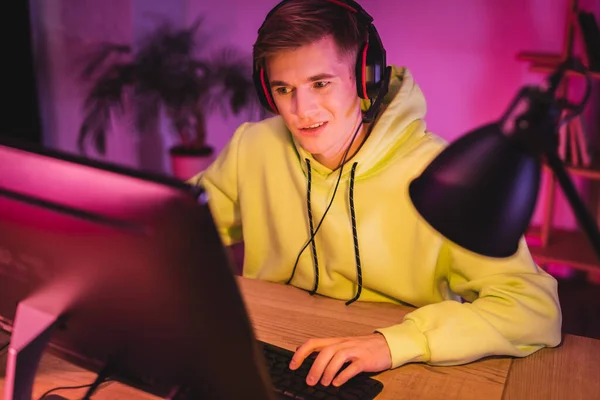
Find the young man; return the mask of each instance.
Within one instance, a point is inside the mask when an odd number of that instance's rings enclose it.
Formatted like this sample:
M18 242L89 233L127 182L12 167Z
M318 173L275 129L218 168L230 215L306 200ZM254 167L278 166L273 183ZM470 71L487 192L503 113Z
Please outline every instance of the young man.
M507 259L492 259L476 255L449 243L420 218L409 200L407 186L443 148L445 142L426 130L424 119L427 103L408 69L393 66L388 92L374 122L362 124L361 88L367 87L356 83L367 33L354 3L337 0L290 0L283 4L264 21L254 48L256 66L261 72L259 87L279 116L241 125L213 165L189 181L205 186L214 218L226 246L243 241L245 246L243 276L294 285L311 292L343 300L406 303L418 308L397 323L362 337L308 339L297 351L289 368L296 369L312 351L320 352L307 378L307 384L340 385L361 371L376 372L414 362L447 365L467 363L489 355L525 356L543 347L559 345L561 337L561 316L555 280L535 265L523 240L517 253ZM337 374L344 363L350 361L348 368Z

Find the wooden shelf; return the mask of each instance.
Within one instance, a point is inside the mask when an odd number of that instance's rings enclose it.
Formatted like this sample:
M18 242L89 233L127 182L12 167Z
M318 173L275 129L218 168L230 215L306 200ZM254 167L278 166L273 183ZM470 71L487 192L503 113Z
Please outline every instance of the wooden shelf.
M522 52L517 54L516 58L521 61L531 62L530 71L540 73L551 73L555 71L558 66L563 60L562 56L560 54L552 53L530 52ZM566 76L584 77L584 74L579 71L571 70L566 70ZM600 79L600 71L590 71L590 74L593 79Z
M555 53L532 52L528 51L524 51L517 54L516 58L521 61L528 61L532 62L553 65L558 65L562 60L561 54Z
M584 166L580 165L576 166L565 164L566 170L573 176L578 176L586 178L592 180L596 181L600 181L600 155L594 155L592 159L592 163L588 166ZM551 168L546 164L543 166L549 170Z
M582 231L570 231L553 228L548 244L543 247L536 244L541 230L537 227L531 227L526 234L529 249L535 261L540 265L550 263L564 264L580 270L595 272L600 272L600 260L596 255L588 239Z
M600 163L596 156L591 165L586 167L582 166L567 166L568 172L575 176L579 176L587 178L591 180L600 180Z
M533 63L530 67L530 71L535 72L551 73L555 71L558 65L549 64L545 63ZM566 76L575 77L584 77L584 74L582 72L573 70L566 70ZM595 72L590 71L590 76L591 74L592 79L600 79L600 72Z

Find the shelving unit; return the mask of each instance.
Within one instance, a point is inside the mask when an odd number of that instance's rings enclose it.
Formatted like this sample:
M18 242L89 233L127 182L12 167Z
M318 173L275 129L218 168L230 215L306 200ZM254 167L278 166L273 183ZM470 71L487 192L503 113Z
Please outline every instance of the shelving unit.
M600 266L595 253L589 244L586 236L581 231L569 231L561 229L554 229L552 233L552 240L550 244L545 246L540 246L530 245L529 248L534 259L539 265L554 264L563 264L582 271L596 273L600 271ZM539 235L539 227L531 227L529 235Z
M572 268L585 271L596 280L600 275L600 261L583 232L553 228L553 219L556 191L559 190L555 176L548 166L544 166L543 173L547 178L547 185L541 194L543 211L543 219L540 226L531 226L527 234L528 242L532 255L539 265L556 264L567 265ZM568 6L563 49L561 54L524 51L516 55L519 61L530 62L530 71L549 74L555 71L558 65L574 56L574 44L577 33L577 13L579 9L579 0L570 0ZM566 165L568 173L572 176L600 182L600 157L595 155L590 166L578 166ZM559 88L558 95L567 97L569 88L569 78L581 76L581 72L569 70ZM600 80L600 72L594 72L590 74L594 80Z
M545 165L542 172L549 177L548 185L542 195L545 202L544 207L544 219L541 226L531 226L526 236L531 239L529 245L532 255L538 264L556 264L567 265L573 268L595 274L600 273L600 261L597 256L584 233L578 230L571 230L559 229L552 227L552 215L555 197L556 183L552 171ZM600 182L600 160L594 156L594 162L589 167L573 166L567 166L567 171L574 177L579 177Z

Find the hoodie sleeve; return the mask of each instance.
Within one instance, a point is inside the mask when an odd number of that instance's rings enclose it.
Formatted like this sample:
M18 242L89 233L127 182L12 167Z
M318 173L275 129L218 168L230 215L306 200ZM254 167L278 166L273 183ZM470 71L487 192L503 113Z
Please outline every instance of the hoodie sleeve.
M203 186L207 193L209 206L223 243L228 246L243 240L242 233L240 209L238 194L238 160L239 144L244 131L250 124L246 122L237 129L232 138L220 153L216 159L205 171L201 171L186 182Z
M449 244L445 244L439 261L445 264L450 288L455 293L463 298L464 302L448 300L424 306L407 314L401 324L377 330L384 335L390 348L393 369L409 362L424 362L434 365L457 365L471 362L486 356L497 355L524 357L544 347L554 347L560 343L562 318L558 297L556 280L537 266L532 260L523 238L517 252L512 258L496 259L480 256Z

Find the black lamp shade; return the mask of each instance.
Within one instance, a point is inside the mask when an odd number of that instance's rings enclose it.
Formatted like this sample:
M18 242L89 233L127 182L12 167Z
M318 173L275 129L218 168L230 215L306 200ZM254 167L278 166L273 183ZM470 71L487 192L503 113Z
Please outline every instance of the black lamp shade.
M475 253L491 257L508 257L516 252L520 240L527 229L535 207L539 188L541 164L538 158L528 152L513 139L503 134L498 122L478 129L459 138L442 151L409 187L410 198L419 213L431 226L452 242Z

